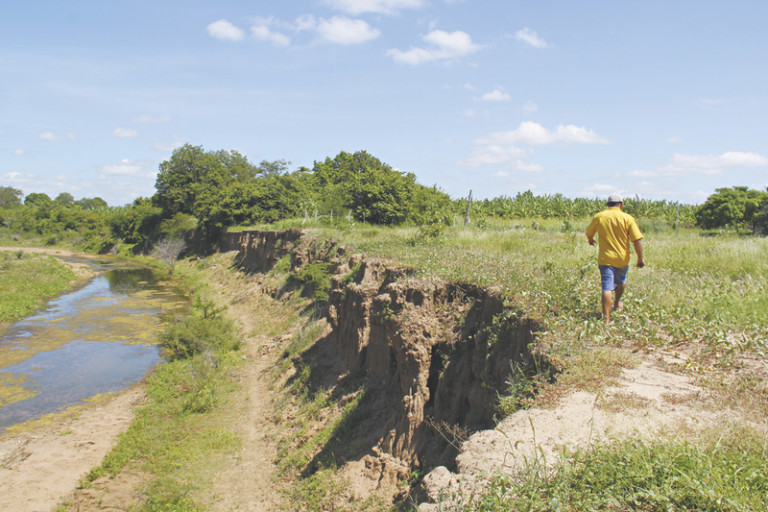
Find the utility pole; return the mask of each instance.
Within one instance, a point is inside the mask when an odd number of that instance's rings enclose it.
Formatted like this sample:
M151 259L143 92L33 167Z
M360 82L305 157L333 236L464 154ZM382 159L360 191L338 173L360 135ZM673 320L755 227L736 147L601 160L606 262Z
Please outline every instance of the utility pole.
M467 203L467 207L465 215L465 219L464 224L466 225L470 223L470 209L472 201L472 190L470 190L469 193Z

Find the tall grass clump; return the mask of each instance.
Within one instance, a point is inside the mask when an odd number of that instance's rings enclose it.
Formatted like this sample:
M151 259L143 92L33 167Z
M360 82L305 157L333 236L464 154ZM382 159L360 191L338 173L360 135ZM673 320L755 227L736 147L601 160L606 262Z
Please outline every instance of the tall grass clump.
M748 512L768 509L768 467L764 464L767 453L765 437L755 431L739 430L721 434L713 434L698 442L670 439L643 441L634 439L618 440L596 445L586 449L567 452L553 466L539 459L530 461L520 477L497 476L486 490L466 500L458 509L464 511L483 512L530 511L573 512L587 510L621 511L626 510L650 511L693 510L705 512L743 511Z

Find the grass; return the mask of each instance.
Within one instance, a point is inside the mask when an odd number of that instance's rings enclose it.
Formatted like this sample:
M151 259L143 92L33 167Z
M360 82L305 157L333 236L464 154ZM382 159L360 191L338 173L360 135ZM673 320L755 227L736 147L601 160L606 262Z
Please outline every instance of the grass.
M617 511L653 511L694 510L704 512L755 511L768 509L768 467L764 464L768 452L763 434L745 429L709 433L706 437L697 441L670 438L644 442L631 439L618 440L563 454L561 461L552 468L533 460L519 478L497 476L487 490L465 501L458 510L478 512L498 512L510 510L510 506L521 512L574 512L586 510Z
M517 383L499 398L507 413L529 403L532 387L554 401L563 389L576 388L597 391L636 360L620 347L673 350L681 344L693 344L700 350L689 359L689 369L709 376L708 368L729 368L739 355L764 356L768 342L768 239L726 236L705 237L692 230L674 231L658 226L646 231L645 252L648 268L630 270L624 310L609 327L599 318L599 283L594 252L581 232L587 221L536 220L486 223L484 227L455 227L428 234L415 228L366 227L337 230L315 230L313 235L332 239L372 256L385 257L417 269L417 278L459 281L499 289L510 303L541 322L538 343L558 369L559 389L536 382ZM652 442L618 440L567 453L553 467L533 460L516 478L500 477L463 509L480 511L533 510L571 511L584 510L764 510L766 506L765 434L730 425L701 439L658 438ZM203 511L204 507L194 498L204 492L217 463L239 446L221 418L232 384L226 373L235 363L231 345L224 341L213 352L196 344L186 353L187 325L175 337L182 358L161 367L149 380L151 402L94 476L135 464L155 474L142 510ZM353 426L357 401L335 401L322 390L308 392L310 369L299 365L295 374L280 455L285 476L293 481L290 501L295 510L385 510L380 502L340 504L335 500L341 493L333 459L321 460L317 468L304 478L295 478L323 448L344 437ZM258 328L269 337L294 331L285 348L282 370L317 338L323 325L310 314L299 314L299 301L286 306L264 306L265 325ZM763 386L746 377L736 385L720 382L723 402L759 408L768 402ZM221 269L221 255L177 266L177 274L198 277L189 286L207 303L204 281ZM285 283L289 260L282 260L279 271L264 278L276 291ZM325 283L323 268L304 276L308 282ZM526 379L536 378L527 371L522 371Z
M588 245L582 231L588 220L563 222L538 219L465 228L455 227L443 230L438 236L427 237L414 228L367 227L337 230L317 229L314 236L327 237L370 256L384 257L417 269L416 278L465 282L501 290L511 307L520 308L543 325L537 337L540 348L559 371L555 385L542 385L540 376L512 368L509 388L499 393L499 412L507 414L532 403L531 392L537 390L536 404L552 404L573 388L597 392L618 376L621 370L638 362L629 350L674 352L681 346L693 347L684 368L713 392L713 399L725 407L737 407L745 416L764 420L768 395L763 376L743 372L738 358L765 358L768 343L768 239L733 235L707 236L696 230L673 230L656 225L645 232L644 248L647 268L631 270L622 310L608 327L600 319L596 250ZM498 477L488 490L462 509L492 512L514 510L559 511L766 510L766 432L752 432L741 426L723 425L721 430L705 439L666 437L650 441L614 441L569 454L553 466L530 464L516 479ZM514 374L522 375L522 381L514 381Z
M46 301L57 296L71 288L76 276L68 267L52 257L35 255L24 253L23 248L13 252L0 252L0 322L11 322L26 317L43 306Z
M613 327L606 329L599 319L599 281L596 262L596 249L588 245L579 227L587 226L584 221L570 221L573 230L563 230L562 222L541 220L531 224L524 222L500 224L496 230L469 228L448 228L438 239L414 242L417 229L394 228L354 229L342 231L320 230L316 235L335 238L342 244L371 255L386 257L417 269L421 278L467 282L500 289L510 301L523 306L526 312L539 318L547 332L556 334L561 345L611 344L667 346L689 341L702 342L712 350L747 350L763 356L768 346L768 257L768 239L752 237L742 238L733 236L705 237L695 230L647 232L644 244L648 267L641 269L631 268L624 302L626 311L617 317Z
M223 468L224 461L240 447L240 441L229 427L226 405L237 388L231 373L241 359L235 355L239 345L237 333L221 308L216 307L208 297L212 293L205 287L205 273L188 269L183 275L187 286L194 291L196 299L189 314L169 324L161 338L171 357L170 361L157 367L146 379L148 403L136 411L136 418L101 464L90 472L85 481L89 482L105 475L114 475L131 467L152 476L143 493L143 499L133 510L140 512L170 511L179 512L200 512L206 510L205 497L215 474Z

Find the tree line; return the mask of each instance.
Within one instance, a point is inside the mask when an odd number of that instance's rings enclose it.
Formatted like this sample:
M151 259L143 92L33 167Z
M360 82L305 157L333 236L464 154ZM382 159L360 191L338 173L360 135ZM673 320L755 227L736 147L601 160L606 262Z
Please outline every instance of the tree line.
M231 227L270 223L286 219L300 219L304 222L345 223L358 222L383 225L446 225L465 217L477 220L488 219L556 218L565 220L589 217L604 207L602 199L566 198L560 194L535 196L531 191L520 192L515 196L471 201L470 197L453 200L436 186L429 187L417 183L414 174L397 170L364 151L352 153L343 152L294 171L288 171L289 163L283 160L254 164L236 151L206 151L201 147L188 144L176 149L170 158L160 164L153 196L138 198L126 206L110 207L101 197L76 199L65 192L52 199L41 192L23 196L22 191L11 187L0 187L0 230L12 235L34 234L43 237L45 243L72 243L92 252L106 252L118 244L131 244L136 252L147 252L162 241L176 240L194 233L195 249L202 252L214 250L222 233ZM741 187L719 189L701 206L632 198L625 200L625 211L640 218L657 219L669 224L697 226L707 229L732 228L764 234L768 233L768 193Z

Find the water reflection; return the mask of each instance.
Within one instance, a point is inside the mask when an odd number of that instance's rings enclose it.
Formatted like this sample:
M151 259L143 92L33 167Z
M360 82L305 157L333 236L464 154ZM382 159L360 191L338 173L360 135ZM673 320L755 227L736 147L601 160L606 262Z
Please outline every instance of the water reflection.
M161 360L156 340L162 328L163 315L178 313L188 305L186 299L150 269L121 267L115 268L108 262L94 262L95 269L103 272L82 288L50 301L46 309L11 326L0 340L0 429L79 403L95 395L121 389L141 379L149 369Z

